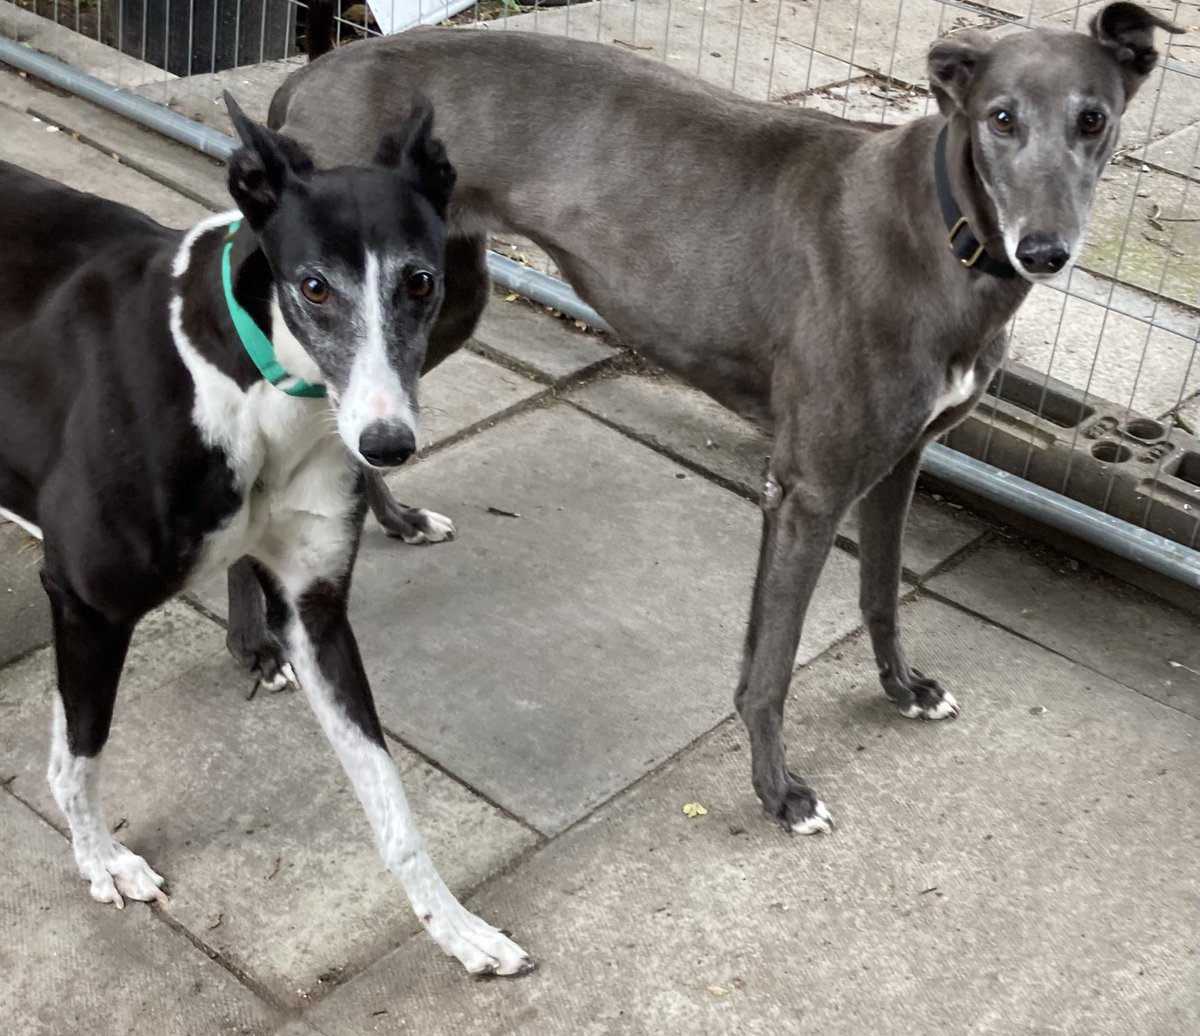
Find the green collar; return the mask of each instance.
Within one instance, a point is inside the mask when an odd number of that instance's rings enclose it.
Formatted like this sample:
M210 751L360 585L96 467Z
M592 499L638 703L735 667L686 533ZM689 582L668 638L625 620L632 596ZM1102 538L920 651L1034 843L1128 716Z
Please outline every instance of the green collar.
M319 398L326 396L325 386L318 384L311 384L291 374L277 361L272 343L249 314L234 297L232 285L231 266L232 239L242 220L237 220L229 225L222 257L222 281L227 307L240 340L246 352L265 379L289 395L298 397ZM280 383L290 380L286 387Z

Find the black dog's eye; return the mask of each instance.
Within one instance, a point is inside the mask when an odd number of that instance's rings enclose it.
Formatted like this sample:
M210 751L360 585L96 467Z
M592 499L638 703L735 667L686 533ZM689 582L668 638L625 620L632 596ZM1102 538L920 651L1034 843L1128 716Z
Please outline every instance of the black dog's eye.
M303 279L300 283L300 291L308 301L316 305L320 305L327 301L330 295L330 288L324 280L315 276L310 276Z
M1079 118L1079 129L1082 134L1091 136L1099 134L1106 127L1106 116L1100 111L1089 110L1082 113Z
M990 128L999 135L1010 135L1016 129L1016 117L1006 109L997 109L989 114L988 121Z
M434 288L434 278L427 272L415 272L407 276L405 284L407 294L414 299L423 299L429 296Z

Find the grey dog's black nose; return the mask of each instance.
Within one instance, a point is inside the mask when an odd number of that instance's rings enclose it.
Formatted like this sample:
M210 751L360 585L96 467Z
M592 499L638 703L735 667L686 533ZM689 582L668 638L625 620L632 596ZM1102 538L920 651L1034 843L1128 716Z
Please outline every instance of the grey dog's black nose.
M1016 257L1027 272L1037 274L1052 274L1062 269L1070 258L1069 248L1061 236L1050 234L1031 234L1021 238L1016 250Z
M368 463L378 467L387 467L400 465L416 451L416 441L414 432L408 425L400 422L375 421L366 427L359 436L359 452Z

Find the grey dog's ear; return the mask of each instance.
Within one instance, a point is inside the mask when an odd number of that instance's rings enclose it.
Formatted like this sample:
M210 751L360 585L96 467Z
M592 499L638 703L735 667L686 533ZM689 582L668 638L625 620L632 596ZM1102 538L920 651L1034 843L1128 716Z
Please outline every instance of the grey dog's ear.
M1156 64L1159 55L1154 46L1154 31L1156 27L1171 33L1180 33L1185 31L1135 3L1120 2L1107 5L1090 21L1090 30L1093 37L1108 50L1119 66L1124 80L1126 101L1131 98Z
M936 42L928 53L928 70L930 83L942 114L948 117L956 110L961 110L980 61L996 42L990 37L978 31L970 30Z

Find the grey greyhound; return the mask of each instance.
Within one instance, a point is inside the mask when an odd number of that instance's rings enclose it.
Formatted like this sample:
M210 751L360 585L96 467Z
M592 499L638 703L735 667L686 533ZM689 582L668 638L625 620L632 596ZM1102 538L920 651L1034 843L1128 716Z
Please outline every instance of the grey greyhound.
M452 244L440 335L430 340L431 363L463 342L487 299L483 233L498 227L530 237L550 254L568 281L633 347L775 437L761 495L764 531L735 703L750 733L753 785L769 815L794 833L829 830L830 812L785 760L781 721L805 611L842 517L858 501L862 606L884 691L905 717L935 720L957 715L955 697L907 661L897 620L903 527L924 446L963 418L983 393L1006 350L1005 328L1033 284L1055 275L1077 258L1096 181L1114 151L1125 106L1157 62L1153 29L1179 30L1133 3L1112 3L1094 16L1088 33L1039 29L998 39L967 31L933 44L927 68L940 113L892 129L749 100L613 47L515 32L421 30L347 46L321 57L290 78L273 98L269 122L327 166L369 158L383 129L404 119L418 94L429 98L458 179L450 211ZM230 634L258 644L258 628L242 607ZM373 475L372 503L386 507L387 488ZM243 598L255 591L245 570L232 581Z

